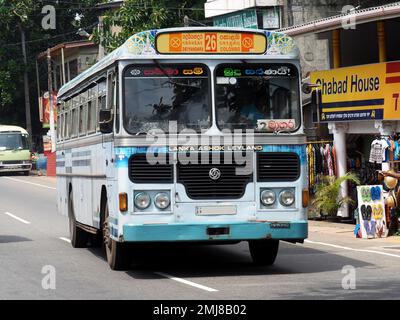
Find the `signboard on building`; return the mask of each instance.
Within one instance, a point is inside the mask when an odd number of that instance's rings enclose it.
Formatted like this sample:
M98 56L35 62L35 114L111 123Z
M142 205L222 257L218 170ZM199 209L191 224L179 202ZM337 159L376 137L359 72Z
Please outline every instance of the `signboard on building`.
M43 128L50 128L50 101L48 92L47 92L42 96L41 100L40 111L40 121L42 122ZM53 106L53 110L55 128L57 125L57 93L53 92L52 98Z
M273 8L263 9L262 13L263 29L278 29L281 27L280 24L280 13L279 7L271 7Z
M311 83L318 84L322 94L322 104L320 112L320 121L325 122L367 120L400 120L400 62L389 62L334 69L326 71L311 72Z
M159 53L166 54L175 54L179 53L190 54L198 53L205 54L237 54L241 53L252 54L262 54L266 51L267 45L267 40L264 34L257 33L227 32L192 31L194 32L182 32L160 33L156 39L156 49Z
M245 10L239 11L233 13L227 14L213 18L213 22L214 26L221 27L229 27L248 28L257 29L258 25L257 14L256 9L249 9Z

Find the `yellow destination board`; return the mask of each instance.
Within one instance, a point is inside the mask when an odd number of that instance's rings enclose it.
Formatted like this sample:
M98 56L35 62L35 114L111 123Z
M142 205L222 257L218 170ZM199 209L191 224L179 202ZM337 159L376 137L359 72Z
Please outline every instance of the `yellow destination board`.
M400 62L389 62L382 63L342 68L325 71L311 72L311 83L318 84L322 94L322 106L320 112L320 120L324 122L364 120L400 120Z
M208 31L204 32L183 32L161 33L156 36L156 50L162 54L261 54L265 53L267 46L267 40L265 35L256 33L228 32L213 32Z

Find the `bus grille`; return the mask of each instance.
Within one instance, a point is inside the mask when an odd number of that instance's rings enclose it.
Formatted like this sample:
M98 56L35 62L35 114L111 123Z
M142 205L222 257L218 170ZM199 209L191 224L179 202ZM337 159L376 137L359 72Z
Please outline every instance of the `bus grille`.
M269 152L265 153L257 153L257 181L262 182L294 181L298 179L300 175L300 162L299 157L296 153L282 152Z
M186 192L189 198L196 200L205 199L240 199L244 194L248 183L253 181L252 159L250 162L250 169L240 173L243 173L238 175L236 169L240 167L243 169L245 165L236 164L233 159L232 164L223 164L223 157L221 157L220 164L213 164L211 160L209 160L209 164L202 164L199 158L198 164L183 164L178 161L177 170L177 181L185 186ZM216 180L210 179L210 172L214 167L220 170L220 178Z
M146 158L146 154L135 154L130 157L129 162L129 177L132 182L137 183L173 183L173 166L170 162L168 153L166 156L166 164L155 164L155 165L148 163Z
M19 160L6 160L1 162L4 164L11 164L9 165L23 164L23 161Z

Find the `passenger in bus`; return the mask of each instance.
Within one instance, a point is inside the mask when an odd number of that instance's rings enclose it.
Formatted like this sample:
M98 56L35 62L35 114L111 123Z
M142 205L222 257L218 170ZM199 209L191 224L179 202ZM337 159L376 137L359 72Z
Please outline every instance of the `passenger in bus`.
M267 93L265 89L254 93L252 96L253 98L251 102L243 107L242 106L241 113L241 114L247 118L249 120L256 126L257 120L262 119L268 118L266 111L268 103L269 98Z

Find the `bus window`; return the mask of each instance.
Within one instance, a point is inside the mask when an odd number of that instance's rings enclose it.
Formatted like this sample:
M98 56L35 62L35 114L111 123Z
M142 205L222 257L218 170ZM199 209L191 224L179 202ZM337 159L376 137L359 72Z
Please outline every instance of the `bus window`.
M72 117L71 130L72 128L71 134L71 138L77 137L78 129L78 110L79 109L75 108L73 109L72 110Z
M17 132L15 132L10 133L0 133L0 151L15 150L29 150L29 146L28 137L26 134L22 134Z
M61 140L60 132L61 126L61 116L59 113L57 116L57 128L56 130L57 136L56 140L59 141Z
M81 136L86 134L86 122L87 124L86 115L86 104L79 106L79 135Z
M88 133L91 133L95 131L96 127L96 106L93 100L89 100L91 101L88 101L87 121L87 127Z
M72 131L71 128L71 112L73 111L69 110L67 113L67 115L65 121L66 124L65 129L65 134L67 139L71 138Z
M133 66L126 69L124 76L125 85L124 100L124 126L127 131L133 134L141 132L147 132L153 129L160 129L168 133L170 120L176 122L178 127L178 131L185 129L193 129L200 133L202 129L209 129L211 122L209 75L208 68L199 64L195 65L179 64L177 65L168 65L156 66L152 65L140 66Z
M216 67L216 99L217 123L220 129L251 129L258 130L258 120L273 119L291 119L296 124L291 130L296 130L300 124L300 110L298 82L298 77L296 68L290 65L282 64L245 65L241 64L223 64Z

